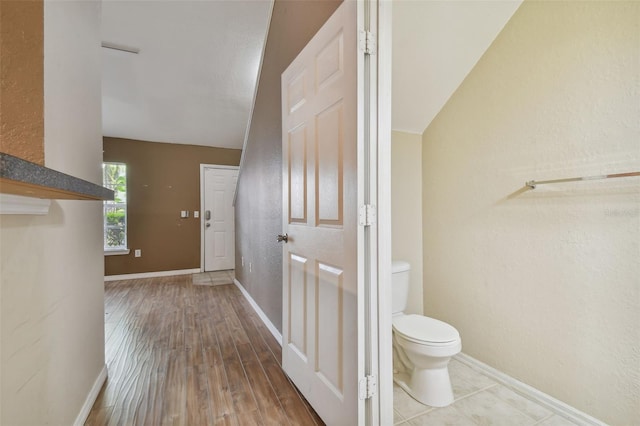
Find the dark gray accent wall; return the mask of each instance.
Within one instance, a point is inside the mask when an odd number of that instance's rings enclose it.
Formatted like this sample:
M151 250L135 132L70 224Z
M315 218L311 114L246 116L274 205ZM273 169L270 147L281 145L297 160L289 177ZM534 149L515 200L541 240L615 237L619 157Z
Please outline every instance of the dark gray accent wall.
M275 241L282 228L281 91L280 77L282 73L337 8L342 1L293 1L275 0L251 124L238 185L235 214L236 228L236 277L275 326L282 331L282 246Z

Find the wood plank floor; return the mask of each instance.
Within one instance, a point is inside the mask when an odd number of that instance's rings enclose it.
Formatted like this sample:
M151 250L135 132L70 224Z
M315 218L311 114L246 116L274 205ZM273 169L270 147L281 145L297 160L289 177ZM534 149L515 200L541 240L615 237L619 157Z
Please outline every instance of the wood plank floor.
M110 282L105 283L105 324L106 358L109 376L87 420L86 425L272 425L323 425L322 421L299 393L281 369L281 348L244 298L235 285L194 285L191 275Z

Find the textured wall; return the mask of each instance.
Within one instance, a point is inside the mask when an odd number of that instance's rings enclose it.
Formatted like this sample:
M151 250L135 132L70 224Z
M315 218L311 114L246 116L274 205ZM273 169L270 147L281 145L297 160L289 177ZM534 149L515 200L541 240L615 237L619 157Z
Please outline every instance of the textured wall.
M0 50L1 54L0 65L0 151L43 165L44 161L44 56L43 52L44 4L42 0L30 1L11 1L3 0L0 4Z
M393 1L392 33L393 38L392 83L393 92L392 103L392 129L413 133L422 133L482 56L520 5L523 0L437 1L430 0L414 1Z
M97 201L53 201L48 216L0 216L0 290L1 294L0 319L1 425L69 425L74 423L89 392L104 365L104 325L102 227L101 203ZM45 135L44 146L47 166L96 183L101 183L102 138L101 133L100 1L84 1L80 2L47 2L44 9Z
M282 142L281 119L281 74L339 5L340 1L290 1L276 0L274 6L250 129L241 172L239 179L236 203L236 276L276 327L281 330L282 318L282 249L275 236L282 232L282 173L281 146Z
M391 156L392 242L392 260L403 260L409 262L411 266L409 298L405 312L410 313L423 314L423 277L422 222L422 135L393 131L392 135Z
M640 424L640 184L637 178L548 185L529 192L522 188L525 181L640 170L640 2L548 2L526 1L423 135L424 292L426 313L451 323L460 331L465 352L502 371L610 424L623 425Z
M193 217L193 211L200 210L200 164L239 165L241 150L188 145L148 142L125 139L104 137L104 161L127 163L127 188L128 208L127 213L129 254L105 256L105 275L112 275L200 268L201 220ZM180 218L180 210L190 210L190 218ZM134 257L134 249L142 249L142 257Z

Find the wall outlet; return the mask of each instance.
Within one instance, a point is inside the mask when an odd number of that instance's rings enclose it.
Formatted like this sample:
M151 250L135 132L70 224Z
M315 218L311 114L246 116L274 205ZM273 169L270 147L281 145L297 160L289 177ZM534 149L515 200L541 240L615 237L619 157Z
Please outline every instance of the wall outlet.
M194 211L193 213L193 217L195 218L199 218L199 211Z
M141 257L141 249L136 249L134 252L134 256L137 257Z

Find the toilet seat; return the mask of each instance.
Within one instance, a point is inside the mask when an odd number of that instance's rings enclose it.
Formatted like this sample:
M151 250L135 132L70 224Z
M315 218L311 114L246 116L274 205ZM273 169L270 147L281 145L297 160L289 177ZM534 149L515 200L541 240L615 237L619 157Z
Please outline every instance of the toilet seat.
M413 315L403 315L393 319L393 327L394 331L407 340L416 343L432 346L447 346L460 341L460 336L457 330L452 326L436 319L420 315L411 314Z

